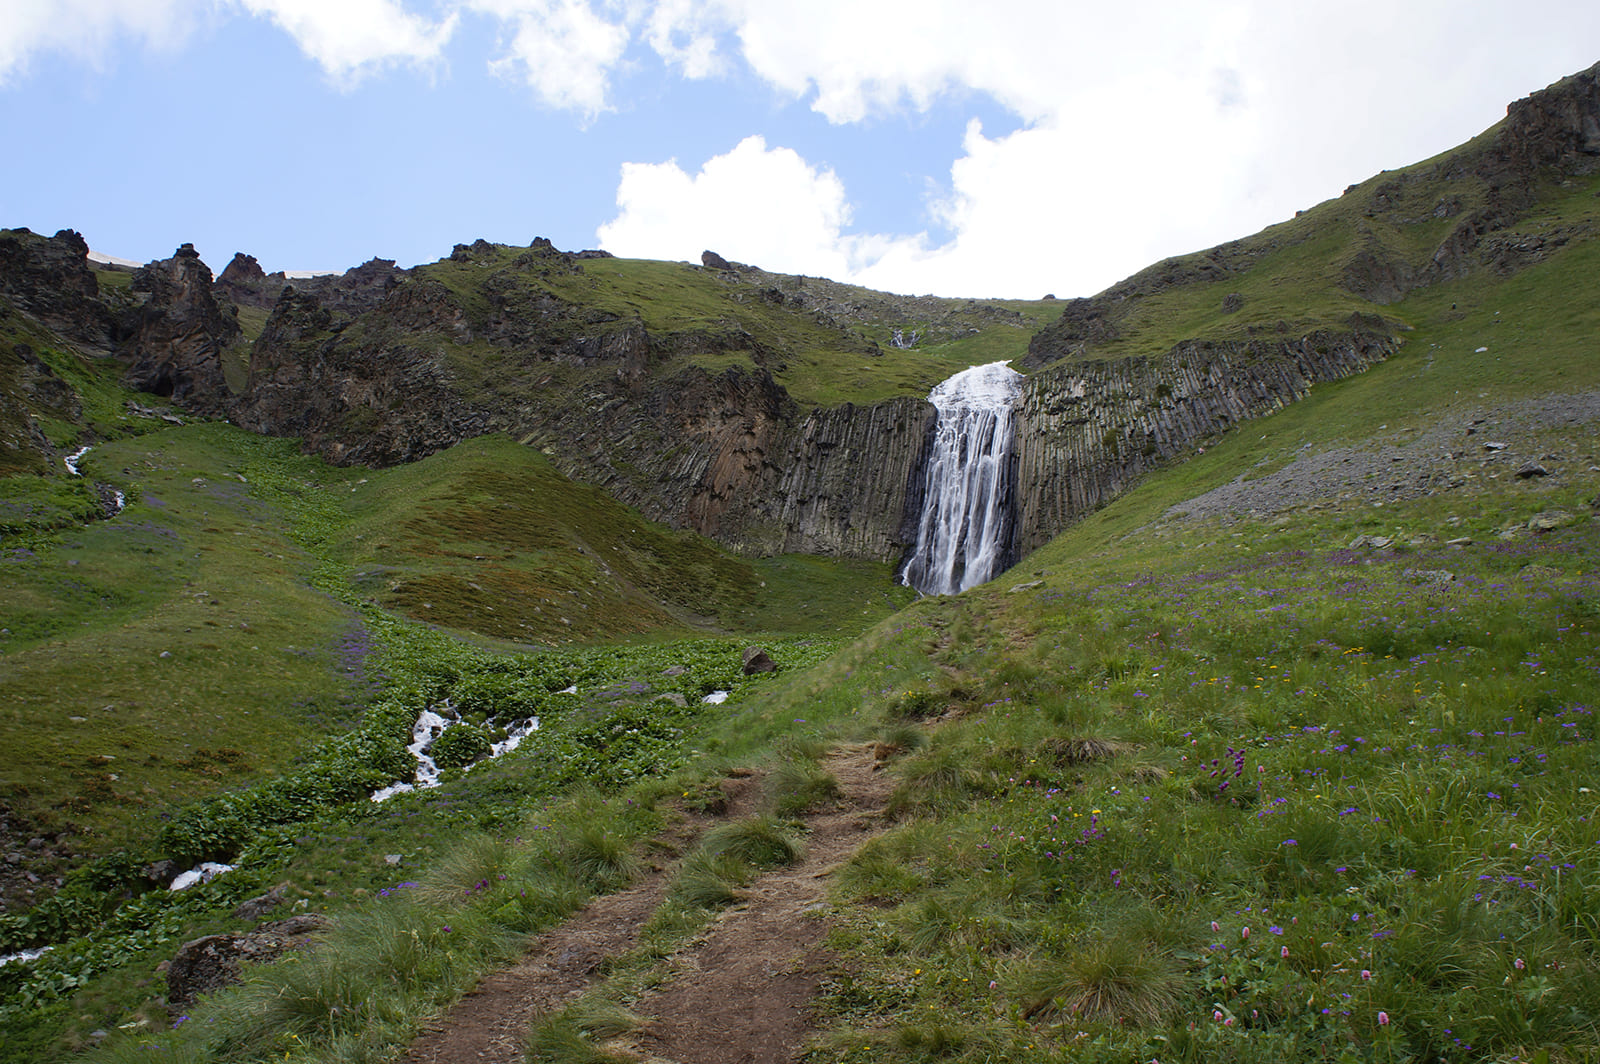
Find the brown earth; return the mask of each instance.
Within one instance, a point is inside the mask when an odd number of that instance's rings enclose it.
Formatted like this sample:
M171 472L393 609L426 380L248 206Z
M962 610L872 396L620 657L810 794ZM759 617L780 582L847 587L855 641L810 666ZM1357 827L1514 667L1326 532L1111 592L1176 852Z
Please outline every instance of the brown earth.
M745 904L724 914L694 946L672 959L673 979L633 1004L633 1010L649 1019L635 1047L653 1064L776 1064L795 1060L811 1027L808 1006L833 959L820 943L828 929L824 913L828 876L881 827L880 815L891 788L890 779L877 771L871 746L834 752L825 764L838 780L844 800L831 808L807 817L807 852L802 862L763 876L752 885Z
M760 876L747 890L745 902L723 914L689 947L672 959L666 983L630 1005L648 1021L628 1049L654 1064L771 1064L795 1060L810 1028L807 1007L831 959L820 943L827 929L823 913L828 875L878 829L878 816L891 788L868 747L837 750L824 764L838 779L843 798L832 807L807 815L806 857L796 865ZM416 1040L403 1060L408 1064L521 1064L528 1026L540 1016L560 1009L598 981L604 960L632 949L643 926L666 896L671 870L657 867L638 886L598 899L564 924L539 937L520 962L485 979ZM687 812L672 827L666 840L672 850L682 854L716 819ZM730 779L725 818L754 813L759 789L754 779Z

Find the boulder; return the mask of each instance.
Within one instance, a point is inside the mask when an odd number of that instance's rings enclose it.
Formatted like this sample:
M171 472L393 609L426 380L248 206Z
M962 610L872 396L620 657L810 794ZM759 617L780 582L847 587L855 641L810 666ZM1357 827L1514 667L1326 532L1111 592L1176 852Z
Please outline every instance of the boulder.
M286 880L263 894L242 903L233 911L233 918L250 921L259 921L270 910L282 904L289 884Z
M264 925L248 933L230 933L210 935L184 943L167 966L168 1002L173 1011L188 1008L200 996L239 982L241 962L261 963L273 960L288 950L308 948L312 943L310 936L327 925L326 919L316 914L306 914Z
M1446 570L1428 570L1408 569L1403 572L1403 577L1410 582L1419 586L1436 590L1443 590L1453 584L1456 578L1453 572Z
M715 252L710 250L704 250L701 257L702 264L705 268L723 271L730 271L734 268L731 263Z
M753 675L759 673L768 673L776 671L776 666L766 651L758 647L749 647L743 653L743 666L742 670L745 675Z
M1542 511L1532 516L1528 521L1526 526L1530 531L1539 532L1549 532L1572 524L1574 520L1573 515L1569 512L1561 510Z

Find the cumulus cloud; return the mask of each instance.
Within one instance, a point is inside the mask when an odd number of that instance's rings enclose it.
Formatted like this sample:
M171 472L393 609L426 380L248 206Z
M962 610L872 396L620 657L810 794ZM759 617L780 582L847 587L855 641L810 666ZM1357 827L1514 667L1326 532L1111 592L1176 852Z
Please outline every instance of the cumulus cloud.
M972 125L940 195L923 206L951 236L938 243L925 234L846 234L841 227L815 261L852 263L850 279L896 290L1027 295L1046 288L1069 294L1090 293L1157 259L1249 234L1386 167L1406 165L1466 140L1493 122L1511 99L1594 61L1585 50L1600 34L1600 7L1571 0L1528 0L1512 9L1486 0L1353 0L1336 7L1249 0L1197 6L1173 0L1129 0L1114 6L1042 0L813 0L802 6L749 0L664 0L653 7L651 45L690 75L736 61L782 96L799 101L835 124L867 122L981 94L1022 120L1020 130L995 138ZM635 184L629 189L632 219L672 217L671 186ZM695 67L678 57L686 46L689 41L706 60Z
M851 213L842 182L832 170L811 165L793 150L783 147L769 148L762 136L749 136L725 154L713 157L692 175L675 161L623 164L617 197L618 217L598 229L601 246L623 256L679 260L698 257L700 250L711 248L729 258L784 272L802 272L842 278L851 274L861 259L860 241L842 234Z
M582 0L467 0L469 9L491 16L512 28L510 38L502 42L504 53L490 63L492 71L530 87L546 106L575 111L590 121L609 106L609 75L621 60L632 35L620 10L608 19L604 4L591 4Z
M25 70L32 55L42 52L65 52L92 63L100 63L114 41L127 36L153 47L173 47L183 42L196 20L198 5L192 0L0 0L0 86Z
M338 4L322 0L233 0L251 14L268 19L293 38L300 49L340 85L350 86L374 69L397 64L427 66L439 61L458 21L454 13L436 22L410 12L394 0L339 0Z

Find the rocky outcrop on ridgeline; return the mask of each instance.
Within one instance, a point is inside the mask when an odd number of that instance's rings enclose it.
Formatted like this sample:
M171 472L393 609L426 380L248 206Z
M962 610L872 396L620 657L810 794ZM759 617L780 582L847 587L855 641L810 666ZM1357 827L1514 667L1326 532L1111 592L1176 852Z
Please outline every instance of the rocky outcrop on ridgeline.
M230 404L230 415L242 426L264 434L299 436L307 447L335 463L385 466L418 459L490 430L487 412L469 407L451 390L452 374L440 351L440 332L455 340L462 311L442 285L399 286L385 303L405 325L349 341L342 335L352 319L333 313L315 294L285 287L251 351L248 389Z
M397 267L395 260L374 258L341 274L331 273L292 279L282 272L266 273L254 256L238 252L214 282L213 291L217 298L242 306L272 310L286 287L292 285L299 291L316 295L323 304L333 311L353 317L374 309L388 292L402 281L408 272Z
M1018 411L1018 464L1019 552L1027 553L1118 495L1142 474L1187 452L1206 439L1304 397L1316 383L1347 377L1389 357L1398 344L1386 332L1355 329L1346 333L1319 332L1291 341L1185 342L1160 357L1071 363L1054 367L1027 379Z
M119 334L115 315L101 300L98 281L88 262L88 245L78 232L65 229L48 238L21 228L13 230L0 230L0 296L69 340L102 351L108 351Z
M1505 275L1538 262L1588 230L1584 224L1520 233L1516 226L1538 200L1541 184L1600 172L1600 68L1599 64L1507 106L1507 116L1481 149L1453 152L1431 166L1386 176L1372 185L1368 215L1404 225L1461 216L1424 262L1408 262L1400 251L1371 239L1363 261L1346 270L1344 284L1348 290L1379 303L1395 302L1413 289L1457 279L1484 267ZM1445 194L1434 201L1418 202L1416 197L1440 181L1460 182L1476 205L1470 208L1460 193Z
M226 349L242 338L235 311L224 312L212 293L212 275L191 244L184 244L168 259L153 262L136 271L130 287L144 300L128 321L129 338L117 352L127 366L125 380L132 387L184 403L187 407L206 413L221 413L226 409L229 393L222 362Z

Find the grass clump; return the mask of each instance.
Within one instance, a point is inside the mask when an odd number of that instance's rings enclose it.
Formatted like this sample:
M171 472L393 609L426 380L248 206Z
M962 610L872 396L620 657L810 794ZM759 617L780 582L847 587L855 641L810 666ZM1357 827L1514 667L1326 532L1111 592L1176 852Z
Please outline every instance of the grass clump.
M530 1030L524 1058L530 1064L624 1064L635 1059L632 1055L605 1051L603 1043L623 1037L638 1029L643 1023L638 1016L611 1002L585 998L566 1009L537 1021Z
M808 758L786 757L774 766L766 781L767 792L774 811L780 816L795 816L837 800L841 793L837 777L818 762Z
M1025 1018L1049 1021L1142 1026L1158 1026L1193 994L1176 959L1156 952L1136 940L1117 938L1092 941L1074 949L1067 957L1044 961L1019 977L1019 997Z
M607 892L621 887L636 877L643 867L642 862L633 851L631 842L604 825L596 823L581 823L563 832L561 838L561 856L578 881L597 891Z
M804 855L804 845L796 835L791 824L770 815L761 815L713 828L702 841L701 846L707 853L732 857L742 861L757 869L769 869L797 863Z

